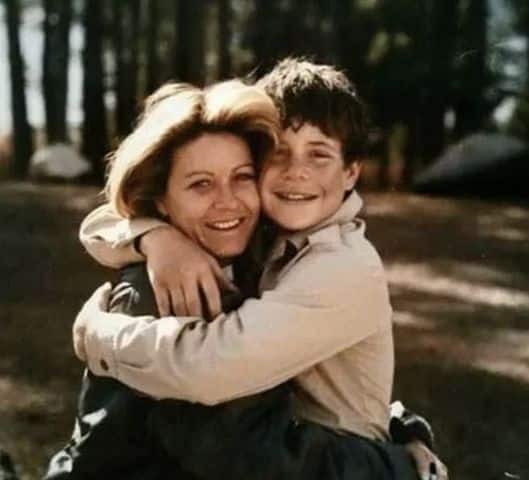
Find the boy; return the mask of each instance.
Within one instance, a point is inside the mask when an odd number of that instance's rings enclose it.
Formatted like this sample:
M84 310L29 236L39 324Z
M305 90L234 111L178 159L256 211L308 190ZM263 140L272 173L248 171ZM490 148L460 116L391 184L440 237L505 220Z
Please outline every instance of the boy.
M283 428L278 435L262 437L279 441L251 475L239 466L214 464L218 473L237 478L311 478L413 478L414 473L399 449L379 442L387 437L388 407L393 375L393 350L388 293L378 255L364 237L364 224L355 217L362 203L353 189L359 174L365 136L362 107L346 77L332 68L295 60L285 60L260 82L281 109L285 127L278 151L264 162L259 182L263 210L280 230L260 281L261 300L248 300L237 310L218 317L209 324L199 318L195 322L111 315L98 311L98 297L88 302L75 323L81 347L86 349L90 370L99 375L111 377L158 398L175 398L206 404L216 404L268 390L293 377L293 415L287 415L271 401L270 416ZM207 461L192 463L199 449L178 440L164 444L189 470L203 477L212 474ZM142 240L147 247L163 229L145 233L160 224L144 222L135 232L145 234ZM155 412L153 422L159 429L168 417ZM259 462L250 445L243 452ZM241 449L234 449L230 463L244 462L234 457ZM181 428L182 411L172 420ZM98 252L106 247L96 240ZM251 409L241 417L244 424ZM263 417L257 402L258 419ZM197 412L187 411L190 419ZM201 407L205 419L207 407ZM201 424L198 416L194 428ZM128 260L138 259L133 253Z

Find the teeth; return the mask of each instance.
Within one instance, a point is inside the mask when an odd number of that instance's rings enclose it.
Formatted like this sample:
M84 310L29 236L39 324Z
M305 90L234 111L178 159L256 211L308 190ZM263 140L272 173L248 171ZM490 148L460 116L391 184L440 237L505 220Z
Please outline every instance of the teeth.
M278 195L288 200L303 200L310 199L314 197L314 195L303 194L299 193L283 193L283 192Z
M239 225L242 221L241 219L237 219L230 221L218 222L214 222L210 225L217 229L221 230L225 230L233 228Z

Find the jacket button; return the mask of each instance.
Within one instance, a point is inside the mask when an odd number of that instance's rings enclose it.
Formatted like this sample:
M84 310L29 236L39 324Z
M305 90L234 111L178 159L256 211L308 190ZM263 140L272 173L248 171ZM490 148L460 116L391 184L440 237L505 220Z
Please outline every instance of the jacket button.
M103 359L100 360L100 364L101 368L105 371L107 371L109 370L109 366L107 362Z

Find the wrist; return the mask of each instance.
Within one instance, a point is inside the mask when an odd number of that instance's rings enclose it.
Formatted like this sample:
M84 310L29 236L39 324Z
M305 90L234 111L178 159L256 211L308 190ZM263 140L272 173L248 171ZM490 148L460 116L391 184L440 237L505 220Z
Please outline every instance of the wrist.
M159 239L165 235L175 231L175 229L169 225L161 225L149 231L144 233L136 238L134 242L134 247L137 252L144 257L148 257L153 248L155 248L159 241Z

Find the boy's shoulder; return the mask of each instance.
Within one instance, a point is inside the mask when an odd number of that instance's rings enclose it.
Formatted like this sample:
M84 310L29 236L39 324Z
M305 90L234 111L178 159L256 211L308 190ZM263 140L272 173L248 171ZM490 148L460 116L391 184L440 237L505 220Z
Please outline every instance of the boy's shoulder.
M320 229L310 234L307 238L306 244L299 252L299 261L303 263L313 261L318 258L322 261L334 263L333 260L342 262L349 267L353 265L358 268L363 265L382 268L382 263L379 255L372 243L366 238L365 233L366 224L364 220L357 218L349 222L341 224L333 224Z
M291 261L280 275L279 282L282 288L312 294L316 293L321 297L334 302L345 295L349 295L353 291L368 289L373 286L377 289L385 290L387 286L382 263L378 254L369 241L365 238L363 222L358 221L353 225L330 225L315 232L309 236L305 244Z

